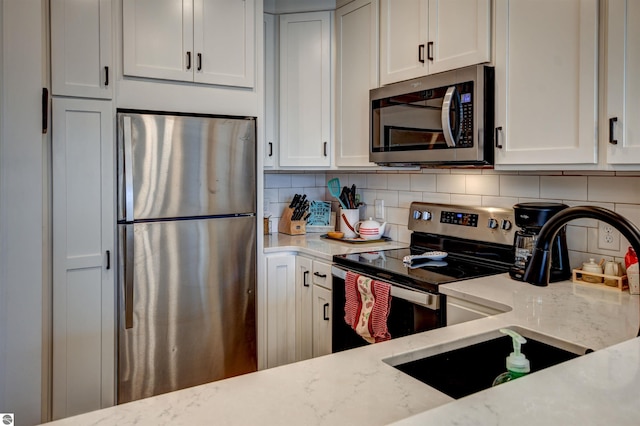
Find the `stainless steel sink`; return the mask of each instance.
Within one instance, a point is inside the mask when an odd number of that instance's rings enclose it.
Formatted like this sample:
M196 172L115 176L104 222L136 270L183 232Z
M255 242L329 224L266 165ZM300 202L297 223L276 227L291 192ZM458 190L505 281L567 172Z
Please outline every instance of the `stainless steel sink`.
M493 381L497 376L505 371L505 358L513 351L512 339L497 331L453 342L447 345L397 356L384 360L388 364L434 388L456 399L460 398L491 387ZM593 351L586 348L516 327L507 327L517 332L527 339L527 343L522 346L522 351L531 362L531 375L543 369L569 360Z

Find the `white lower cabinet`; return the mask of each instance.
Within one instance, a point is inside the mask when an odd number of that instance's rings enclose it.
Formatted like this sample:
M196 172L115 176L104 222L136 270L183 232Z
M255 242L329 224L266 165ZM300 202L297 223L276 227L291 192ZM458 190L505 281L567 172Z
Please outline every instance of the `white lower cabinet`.
M266 261L267 274L266 297L266 367L269 368L290 363L296 361L296 256L292 254L267 256Z
M447 326L453 325L465 322L483 318L503 313L503 311L487 306L475 303L449 296L446 296L446 320Z
M331 283L330 264L305 256L286 253L266 256L267 279L266 312L267 323L266 330L266 367L269 368L326 354L331 352Z
M114 405L115 383L115 327L114 236L115 228L113 111L111 101L60 98L53 98L52 132L53 264L52 419L58 419Z

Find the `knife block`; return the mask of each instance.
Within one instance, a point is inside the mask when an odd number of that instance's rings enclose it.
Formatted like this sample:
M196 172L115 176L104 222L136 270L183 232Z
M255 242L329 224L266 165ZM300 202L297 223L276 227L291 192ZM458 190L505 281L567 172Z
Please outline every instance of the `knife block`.
M278 232L290 235L302 235L306 234L306 222L303 220L291 220L294 210L294 209L287 207L280 218L278 226Z

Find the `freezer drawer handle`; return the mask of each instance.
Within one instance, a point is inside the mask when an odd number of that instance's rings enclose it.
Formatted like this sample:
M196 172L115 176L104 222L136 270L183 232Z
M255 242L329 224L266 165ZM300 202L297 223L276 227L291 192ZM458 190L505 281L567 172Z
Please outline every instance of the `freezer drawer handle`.
M329 315L328 313L329 303L325 303L323 306L323 318L325 321L329 321Z
M125 256L124 271L124 300L125 322L125 328L129 329L133 328L133 297L134 293L133 282L134 243L133 236L133 225L131 224L125 226L124 233L125 249L124 258Z

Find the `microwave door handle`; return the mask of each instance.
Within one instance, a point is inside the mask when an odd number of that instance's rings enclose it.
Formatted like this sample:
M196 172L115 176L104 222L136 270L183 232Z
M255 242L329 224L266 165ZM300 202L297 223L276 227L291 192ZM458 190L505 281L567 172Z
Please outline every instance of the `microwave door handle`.
M448 147L456 147L456 141L453 135L453 129L451 121L451 116L450 112L456 91L456 86L452 86L447 89L443 102L441 113L442 130L444 135L445 141ZM456 117L456 121L460 119L460 117Z

